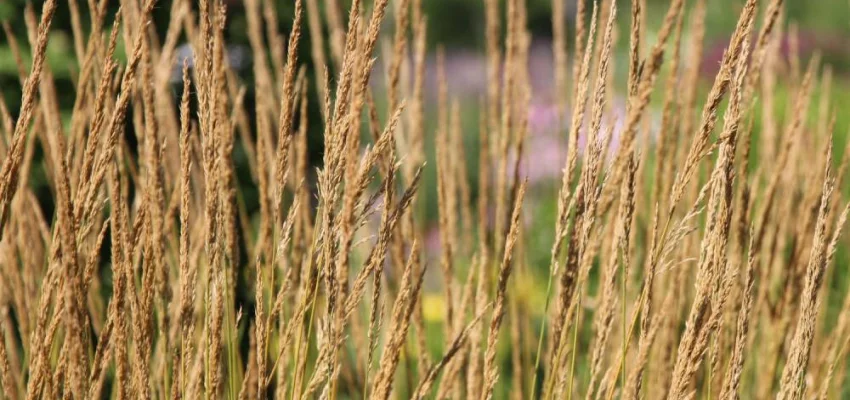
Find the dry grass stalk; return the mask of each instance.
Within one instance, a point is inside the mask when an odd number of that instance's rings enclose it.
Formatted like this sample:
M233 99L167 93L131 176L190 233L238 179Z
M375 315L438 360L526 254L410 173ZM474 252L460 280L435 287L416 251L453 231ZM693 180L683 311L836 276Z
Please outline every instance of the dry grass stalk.
M805 384L803 378L809 361L812 342L814 335L815 320L820 301L819 294L825 270L833 252L836 240L827 241L826 224L826 216L830 197L835 187L835 182L832 174L831 161L832 147L831 141L827 151L825 177L818 214L818 219L805 277L805 283L801 298L799 317L786 364L783 370L777 399L797 399L802 398ZM837 238L842 226L838 225L833 237Z
M506 239L503 259L500 266L496 290L495 303L487 337L487 345L484 358L484 390L482 390L480 398L489 400L493 394L493 389L498 379L498 370L495 364L496 350L496 344L502 321L504 317L507 285L512 269L513 248L519 235L519 220L522 208L522 204L528 182L523 182L519 187L512 213L509 233Z
M552 328L550 350L557 351L560 347L560 342L565 322L568 303L571 299L578 270L566 270L561 272L560 261L563 242L569 233L569 229L576 229L568 224L570 214L577 198L572 196L570 189L572 173L577 157L577 150L570 150L567 159L567 165L563 174L558 200L558 218L556 222L555 240L551 252L550 272L553 277L557 277L560 271L560 278L559 296L556 311L558 315ZM583 118L589 83L589 67L591 56L587 51L583 56L581 71L581 79L575 99L573 117L569 140L569 149L577 147L579 131ZM596 26L596 18L597 10L594 2L593 14L587 48L591 48ZM544 384L544 388L551 385Z
M593 397L602 366L602 362L613 325L617 300L617 268L622 263L623 267L621 272L624 283L627 278L629 267L629 258L628 254L631 240L631 229L634 215L635 199L635 174L638 168L633 156L629 162L629 173L621 188L620 203L615 230L615 235L612 240L612 244L616 246L603 271L603 287L601 291L600 310L595 316L594 328L596 332L593 343L590 365L590 378L586 397L589 399Z
M5 341L5 335L6 337L5 329L0 330L0 335L2 335L2 342L0 342L0 381L2 384L3 393L7 398L12 399L17 398L17 380L12 375L9 360L7 347Z
M399 353L407 335L410 317L417 301L417 297L421 288L422 278L425 271L419 264L419 250L417 242L414 242L404 273L399 293L393 306L391 329L392 334L381 358L380 367L374 380L371 399L388 399L392 388L393 377L399 361Z
M726 251L729 240L732 200L732 177L736 150L744 81L747 72L746 61L749 51L748 39L743 42L744 50L735 61L735 73L733 94L726 114L719 157L711 178L712 188L707 217L709 221L701 248L696 280L697 290L678 351L669 395L675 399L686 395L686 385L701 363L706 349L708 339L716 329L725 302L736 273L736 266L728 262ZM749 35L752 20L751 14L744 26L743 35Z
M42 18L38 28L38 37L33 53L33 63L31 71L26 80L21 103L21 112L15 124L12 142L9 147L7 156L0 171L0 232L4 228L7 218L7 209L16 190L19 178L18 173L23 157L26 134L30 124L35 105L36 95L46 55L46 49L49 30L56 7L57 0L48 0L44 5L42 12Z
M723 382L723 386L720 394L720 398L725 399L737 399L744 362L745 353L744 352L750 325L751 313L753 302L753 293L755 282L754 265L755 267L755 254L754 254L752 229L751 229L749 249L747 260L742 306L739 312L736 325L736 335L733 349Z
M469 324L465 328L460 331L450 343L443 357L424 375L425 377L419 384L414 392L413 398L421 400L425 397L435 381L437 376L451 361L462 349L468 338L470 330L479 322L484 315L483 312L475 316ZM444 379L450 378L450 376L444 376Z
M597 188L604 156L603 149L611 132L602 137L602 115L605 107L607 74L613 41L613 25L616 18L616 4L611 3L602 44L591 113L591 121L586 139L585 152L587 159L579 179L579 185L575 192L576 204L576 220L571 229L564 276L573 275L568 279L562 278L562 283L557 326L568 326L576 312L581 294L591 266L585 259L590 241L591 232L596 221L596 208L598 204L599 192ZM566 329L560 328L561 338L557 338L555 349L556 356L552 365L560 365L560 359L566 348L563 336ZM552 334L558 334L557 328ZM594 31L593 24L590 32ZM604 175L603 180L608 178ZM561 370L566 372L566 368Z

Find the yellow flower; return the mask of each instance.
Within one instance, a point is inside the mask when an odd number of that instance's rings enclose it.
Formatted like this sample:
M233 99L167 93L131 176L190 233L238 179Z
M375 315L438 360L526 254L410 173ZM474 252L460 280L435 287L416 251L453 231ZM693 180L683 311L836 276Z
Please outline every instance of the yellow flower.
M431 322L441 322L445 319L446 305L442 293L425 293L422 298L423 310L423 316L426 321Z

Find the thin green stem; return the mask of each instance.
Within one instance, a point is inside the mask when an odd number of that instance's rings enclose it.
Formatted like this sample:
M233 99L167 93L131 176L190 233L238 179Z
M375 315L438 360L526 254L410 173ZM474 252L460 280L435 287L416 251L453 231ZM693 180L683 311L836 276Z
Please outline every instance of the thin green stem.
M538 337L536 354L532 380L531 385L531 394L530 399L535 399L538 373L542 350L543 339L545 334L546 324L548 317L551 300L551 295L553 278L553 274L549 272L548 278L544 311L541 319Z

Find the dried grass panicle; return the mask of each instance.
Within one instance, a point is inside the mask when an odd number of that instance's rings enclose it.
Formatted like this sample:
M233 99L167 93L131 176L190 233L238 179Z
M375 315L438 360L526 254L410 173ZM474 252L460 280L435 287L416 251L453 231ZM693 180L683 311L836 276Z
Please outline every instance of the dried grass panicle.
M392 335L385 346L385 350L381 357L380 366L373 384L371 399L389 399L394 374L399 362L401 348L405 341L410 323L410 317L417 302L425 269L420 263L420 258L418 242L413 242L408 262L405 267L399 291L393 306L391 328Z
M754 236L751 227L750 234L743 297L736 324L736 333L734 345L729 361L723 382L723 386L720 395L720 399L736 399L739 395L738 393L746 354L744 353L751 322L751 312L753 304L753 300L755 280L754 268L756 263L753 244L753 240Z
M684 0L673 0L670 5L664 19L658 35L658 40L652 49L648 58L641 62L640 67L635 66L639 52L639 44L630 42L630 62L627 113L620 145L614 160L615 170L617 174L610 182L614 184L618 184L621 167L627 158L628 152L632 151L640 123L653 91L655 81L663 62L664 48L677 20L677 16L682 12ZM632 30L632 38L640 28L639 22L636 21ZM640 13L639 7L633 6L633 13L637 21L640 19L634 13Z
M481 400L492 398L494 388L499 375L495 364L496 350L496 344L504 315L508 280L513 268L512 260L513 256L513 250L519 235L519 219L521 215L522 206L528 182L523 182L519 187L512 213L509 233L506 239L503 259L500 265L496 290L495 303L487 337L487 345L484 357L484 389L481 393Z
M12 142L9 146L9 150L0 172L0 230L4 229L7 219L8 207L14 194L17 190L17 185L19 178L18 173L23 157L26 134L34 112L36 96L46 56L46 49L50 27L57 5L57 0L47 0L42 10L42 18L38 28L38 38L33 53L33 62L30 74L27 76L21 102L21 110L15 125Z
M554 350L560 348L560 340L565 323L566 315L578 271L572 270L561 271L561 253L564 240L574 227L568 224L570 214L577 198L571 191L572 174L577 158L577 146L580 127L584 119L585 106L589 83L590 63L591 55L589 51L584 53L581 69L581 79L574 100L573 122L571 128L569 139L569 153L567 157L567 164L563 172L561 185L558 198L558 213L556 223L555 237L550 256L550 273L552 277L557 277L560 271L560 280L559 294L556 311L558 315L553 322L551 338L549 347ZM596 29L596 18L597 10L595 2L593 11L587 48L591 48Z
M693 176L700 160L707 155L709 148L709 136L713 130L717 117L717 110L723 97L728 90L733 77L733 68L741 56L744 40L748 39L752 30L757 0L748 0L741 14L727 50L725 51L721 65L704 106L700 126L689 149L681 170L677 175L671 194L671 201L668 207L670 214L684 193L684 188Z
M17 397L17 382L12 374L9 362L8 351L6 347L5 338L6 337L5 328L0 331L0 336L2 336L2 342L0 342L0 377L1 378L3 392L6 397L12 399Z
M808 263L806 268L804 288L800 300L800 308L798 320L786 363L783 370L777 399L797 399L802 397L805 383L804 377L809 361L815 325L815 321L820 303L819 295L825 270L831 257L834 247L827 238L826 225L826 219L830 196L836 185L832 172L832 145L830 141L827 152L825 176L820 203L818 210L818 217ZM837 238L842 226L838 225L833 236Z
M179 356L180 364L178 380L182 385L186 383L186 368L190 352L191 336L194 319L194 311L196 291L197 267L191 264L190 255L190 227L189 222L191 205L191 180L192 158L190 128L190 82L187 62L183 63L183 90L180 113L181 124L180 139L180 211L179 215L180 223L179 249L180 295L179 322L181 334ZM185 387L181 386L179 394L185 394Z
M613 25L616 18L616 4L612 2L608 15L601 48L592 108L590 125L585 144L586 164L581 173L576 191L576 220L572 227L565 271L575 275L570 286L563 285L562 290L558 323L562 326L573 320L580 302L578 297L582 295L592 263L586 261L591 242L591 233L596 223L596 213L600 192L597 183L601 178L604 183L608 178L607 174L601 176L601 170L605 157L604 148L612 129L609 127L603 136L602 131L602 117L606 101L607 69L610 63L611 49L613 42ZM565 341L562 337L555 348L555 363L561 363L560 357L566 350ZM560 384L555 388L558 393L563 389ZM569 299L563 296L571 290ZM561 328L561 337L567 331ZM595 31L591 24L591 32ZM565 378L558 380L562 383ZM562 282L566 282L562 277Z
M294 89L297 67L298 46L301 33L301 23L303 12L303 0L296 0L295 5L295 15L292 30L289 36L286 64L281 90L283 94L279 115L278 147L276 153L275 172L275 198L282 201L282 191L285 184L285 176L288 171L289 146L291 142L293 134L292 128L297 102ZM279 210L280 204L274 204L275 220L278 225L282 222L282 216Z
M447 347L444 355L437 363L428 370L414 392L411 398L422 399L426 396L429 390L435 382L437 376L458 354L462 350L464 345L468 339L470 330L480 321L485 313L481 312L473 318L471 322L462 330L457 334ZM444 379L449 378L444 376Z
M850 316L850 297L845 297L844 304L842 305L840 317L835 327L834 334L828 341L827 350L824 354L827 360L827 371L822 383L820 391L819 398L825 399L829 396L831 383L836 372L836 367L840 368L839 363L847 349L848 341L846 333ZM845 207L836 224L837 227L831 239L827 254L829 263L834 255L838 241L841 227L845 224L850 212L850 205Z
M594 316L594 325L595 335L593 341L590 362L590 378L588 382L587 398L592 398L595 392L596 384L602 371L603 356L608 348L608 342L613 326L618 293L616 291L618 268L622 262L623 267L620 273L624 283L627 278L629 259L628 253L631 240L631 227L633 222L635 203L635 175L638 168L634 156L629 161L627 178L623 183L621 190L619 210L617 216L617 223L614 228L615 232L612 242L614 247L602 273L600 303L600 309Z

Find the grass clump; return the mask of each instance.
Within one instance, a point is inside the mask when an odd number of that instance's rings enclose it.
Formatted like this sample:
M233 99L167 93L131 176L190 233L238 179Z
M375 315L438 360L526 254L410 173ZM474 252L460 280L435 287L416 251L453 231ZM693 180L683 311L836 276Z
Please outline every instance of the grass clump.
M174 1L166 36L160 38L148 25L157 0L126 0L106 30L107 0L88 2L90 24L82 30L78 2L71 0L78 70L71 119L63 118L45 51L58 0L46 0L39 21L30 7L25 19L33 55L31 66L16 56L22 87L21 109L14 118L2 103L0 193L0 323L0 383L6 398L514 398L782 398L835 398L845 386L847 340L850 336L850 296L835 298L827 289L847 275L833 270L849 208L841 199L850 151L833 158L835 115L827 89L833 78L816 57L806 61L781 54L783 0L746 0L705 100L698 89L706 1L671 0L654 42L647 42L642 1L633 0L624 14L618 2L577 0L578 17L572 46L568 46L564 0L553 0L553 81L559 126L568 144L552 221L543 221L552 244L548 256L528 255L526 228L534 218L535 183L525 178L532 92L528 67L530 41L525 0L484 0L487 89L480 106L478 132L463 132L461 103L449 96L443 53L438 51L436 124L426 125L425 75L427 32L440 25L423 14L421 0L352 0L347 14L337 1L295 0L291 32L279 33L273 1L246 0L245 9L253 58L253 82L242 81L229 65L223 33L228 9L216 1ZM423 170L436 170L439 249L428 246L421 196ZM618 122L610 104L617 67L628 72L625 113ZM195 57L182 65L182 85L171 87L171 69L180 38L190 43ZM626 63L614 57L622 14L631 19ZM39 170L48 178L52 208L44 206L28 183ZM311 168L307 136L322 132L321 167ZM303 36L309 36L315 83L298 57ZM788 113L775 112L779 80L787 86ZM438 322L425 317L428 298L439 298ZM652 97L662 105L659 124L648 123ZM245 107L246 85L254 85L254 108ZM822 317L828 307L840 309L835 323ZM307 112L311 98L322 106L318 115ZM478 136L476 148L467 150L468 136ZM115 54L120 37L128 54ZM548 259L548 265L531 265L531 259ZM807 120L816 103L819 118Z

